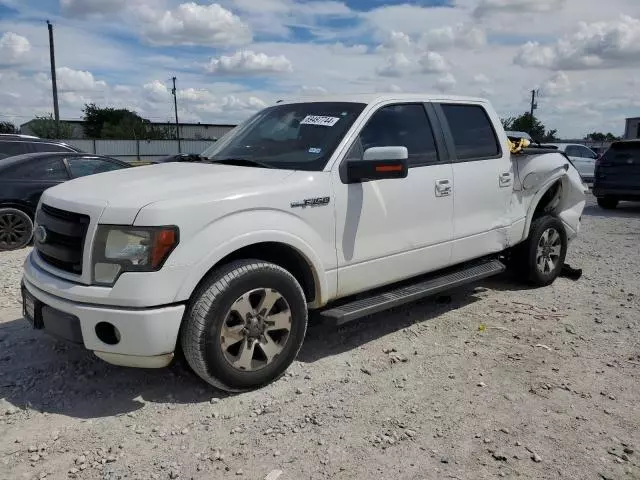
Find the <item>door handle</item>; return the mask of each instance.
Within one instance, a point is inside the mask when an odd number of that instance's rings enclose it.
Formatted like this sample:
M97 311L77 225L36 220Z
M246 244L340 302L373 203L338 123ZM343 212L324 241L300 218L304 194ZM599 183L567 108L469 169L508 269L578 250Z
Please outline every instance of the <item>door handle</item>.
M499 181L500 188L501 187L508 187L512 185L512 177L511 173L507 172L500 174Z
M450 181L445 179L446 180L440 180L436 181L436 192L435 192L437 197L449 196L451 193L452 188L451 183Z

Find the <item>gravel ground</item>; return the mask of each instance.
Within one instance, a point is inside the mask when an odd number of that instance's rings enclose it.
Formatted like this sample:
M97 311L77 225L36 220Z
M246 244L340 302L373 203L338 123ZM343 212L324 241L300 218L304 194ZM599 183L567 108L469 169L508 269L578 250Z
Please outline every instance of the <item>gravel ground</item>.
M578 282L562 278L549 288L529 290L504 277L336 329L324 324L311 325L303 350L285 378L259 391L224 397L206 387L180 364L157 372L110 367L80 349L63 344L26 327L17 305L21 264L27 251L0 255L0 479L37 478L126 479L207 479L242 478L275 480L320 479L480 479L500 477L538 479L640 479L640 336L639 332L640 206L626 205L607 213L591 203L586 209L580 238L571 246L568 263L585 271Z

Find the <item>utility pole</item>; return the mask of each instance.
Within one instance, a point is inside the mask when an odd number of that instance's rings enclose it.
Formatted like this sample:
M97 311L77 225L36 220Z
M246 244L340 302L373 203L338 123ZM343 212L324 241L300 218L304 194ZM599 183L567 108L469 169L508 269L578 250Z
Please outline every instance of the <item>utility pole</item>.
M531 91L531 98L530 115L530 119L531 123L530 130L529 134L532 135L533 128L534 124L534 112L537 108L536 97L538 94L537 90L533 89Z
M176 80L176 76L172 77L173 84L172 93L174 97L175 122L176 124L176 136L178 143L178 150L180 154L181 152L181 143L179 129L178 111L177 106L177 101Z
M60 122L58 102L57 82L56 77L55 56L54 45L53 30L53 26L47 19L48 32L49 36L50 58L50 63L52 84L53 98L54 110L54 114L56 129L56 137L59 137L60 133Z

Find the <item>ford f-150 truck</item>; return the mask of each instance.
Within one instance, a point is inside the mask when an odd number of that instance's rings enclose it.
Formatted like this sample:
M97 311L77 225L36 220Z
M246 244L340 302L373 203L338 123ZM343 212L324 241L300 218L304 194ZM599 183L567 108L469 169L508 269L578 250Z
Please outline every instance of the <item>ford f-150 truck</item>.
M578 235L586 188L568 158L555 150L525 149L516 155L495 111L482 99L430 95L374 94L281 101L255 114L202 153L202 161L160 164L99 174L58 185L44 192L36 214L34 246L24 265L23 288L24 314L34 327L81 344L103 360L118 365L149 368L167 366L180 350L192 369L209 384L232 392L264 386L281 376L296 357L304 338L310 309L340 324L504 271L509 264L534 286L550 285L561 272L569 241Z

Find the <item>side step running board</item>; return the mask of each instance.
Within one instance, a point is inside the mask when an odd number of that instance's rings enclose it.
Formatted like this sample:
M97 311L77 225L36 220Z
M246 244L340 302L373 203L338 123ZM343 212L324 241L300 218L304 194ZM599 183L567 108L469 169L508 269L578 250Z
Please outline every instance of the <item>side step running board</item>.
M341 325L357 319L396 307L432 295L486 278L504 272L506 268L499 260L492 260L487 262L471 266L426 279L415 283L384 292L325 310L320 312L321 316L327 319L335 320L336 325Z

